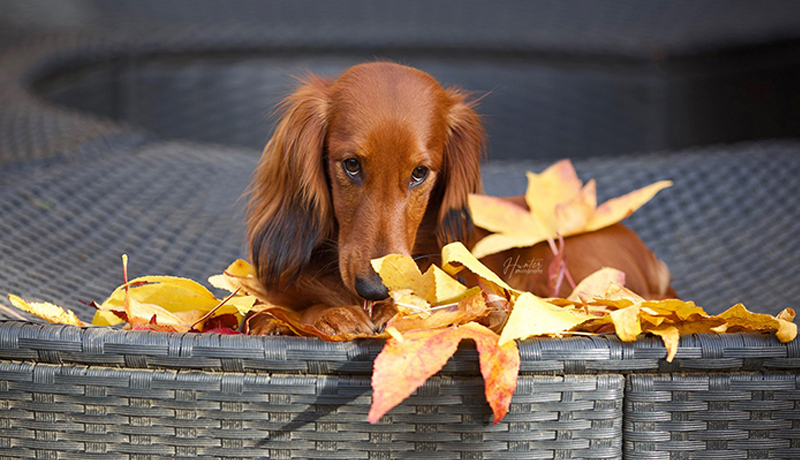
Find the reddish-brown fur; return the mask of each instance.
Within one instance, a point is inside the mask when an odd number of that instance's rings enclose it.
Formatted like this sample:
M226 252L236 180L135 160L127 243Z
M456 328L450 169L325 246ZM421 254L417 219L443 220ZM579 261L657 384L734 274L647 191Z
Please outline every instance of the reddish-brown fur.
M456 88L442 88L431 76L418 70L386 61L353 66L335 80L309 76L282 105L281 119L272 138L267 145L251 185L247 233L253 262L274 303L304 311L304 320L326 332L372 332L387 316L381 313L374 323L362 309L364 297L380 298L386 292L370 265L370 260L391 253L413 255L423 267L436 260L442 246L453 241L475 239L466 201L469 194L481 192L480 166L485 136L480 120L467 96ZM617 264L622 270L640 274L647 284L650 267L635 256L614 260L619 251L592 250L598 256L583 257L590 252L568 253L570 271L576 278L595 267ZM618 230L597 232L568 242L567 247L604 246L604 240L630 245L630 254L650 252L630 230L625 237ZM486 258L494 266L504 255ZM529 252L524 257L540 257L539 253Z

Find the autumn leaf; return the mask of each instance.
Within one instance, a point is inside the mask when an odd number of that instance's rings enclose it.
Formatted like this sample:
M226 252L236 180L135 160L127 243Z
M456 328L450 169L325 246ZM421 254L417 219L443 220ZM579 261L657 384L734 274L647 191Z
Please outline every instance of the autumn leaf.
M777 319L789 322L793 322L795 317L795 311L791 308L786 308L780 312L776 317Z
M416 263L411 257L397 254L393 254L381 258L372 260L371 263L373 268L379 275L401 311L406 308L408 313L427 313L431 306L456 303L468 295L467 288L435 265L431 265L423 275L419 269Z
M427 315L420 315L416 314L404 315L399 314L388 321L387 327L392 327L399 331L440 328L467 323L481 319L489 314L490 310L485 301L485 294L478 288L469 289L472 294L453 304L436 307Z
M570 330L594 317L578 309L556 306L526 291L518 297L514 303L511 313L499 339L501 345L508 343L516 339L523 339L533 336L547 335L556 336Z
M376 423L382 416L409 396L429 378L438 372L455 352L462 339L469 339L475 341L479 357L481 372L485 382L485 394L494 415L494 423L498 422L505 416L515 389L520 360L516 343L512 341L502 346L497 345L498 335L478 323L469 323L462 326L442 329L426 329L404 332L400 339L390 338L375 361L372 379L373 395L373 402L368 415L369 423Z
M269 303L266 289L258 279L255 267L245 260L239 259L229 265L222 274L212 276L208 278L208 282L215 287L233 293L238 291L238 296L250 295L264 303Z
M519 247L528 247L544 241L553 241L560 235L564 237L602 229L623 220L654 197L657 192L672 185L671 181L660 181L611 200L597 206L595 181L591 180L584 186L569 160L563 160L554 164L539 174L527 172L528 185L525 195L527 209L503 199L481 195L469 195L469 205L475 225L493 232L478 242L473 248L473 253L477 258Z
M483 295L477 287L469 289L453 278L437 266L432 265L423 275L413 259L407 256L395 254L372 260L372 266L387 287L398 312L396 316L389 321L389 325L401 331L420 328L443 327L455 324L463 324L487 315L488 311Z
M740 303L721 315L715 316L707 313L693 302L676 299L667 299L656 301L646 301L636 294L624 287L611 283L604 295L588 300L584 297L580 298L588 310L599 306L609 311L605 317L587 323L586 331L604 327L604 323L610 320L616 334L622 341L635 341L640 334L648 333L661 337L667 351L667 361L671 362L675 356L681 335L700 333L717 333L751 331L774 331L781 341L793 341L798 331L793 321L794 313L790 308L775 317L749 312Z
M519 295L521 292L514 289L505 282L495 273L478 260L473 253L468 250L461 242L455 242L447 245L442 248L442 269L448 274L452 276L456 276L465 269L480 280L484 282L484 287L493 287L490 293L502 293L507 297Z
M728 331L732 332L749 331L768 331L775 332L778 339L782 342L788 342L794 340L797 335L797 325L791 322L794 318L794 310L790 309L783 310L776 318L770 315L750 312L740 302L718 316L725 319L728 325Z
M371 264L376 273L378 273L383 283L390 291L397 290L408 289L412 290L421 298L427 301L435 299L435 288L434 281L431 277L425 278L414 260L408 256L397 254L392 254L380 258L371 260Z
M638 335L642 333L641 321L639 315L641 311L641 303L637 303L611 312L609 315L617 335L621 340L626 342L635 341Z
M127 321L133 327L144 327L154 324L181 332L190 331L198 320L215 308L214 315L234 314L241 318L252 307L256 300L254 296L232 296L220 307L222 300L217 298L205 287L191 279L169 276L143 276L117 287L102 304L97 305L97 311L93 320L93 325L108 326L120 324ZM131 301L126 309L125 303L126 296ZM155 324L151 319L156 316Z
M187 332L191 329L191 325L203 316L203 312L199 310L186 310L174 313L154 304L140 302L132 297L125 302L125 310L127 321L130 325L132 329L149 329L167 332Z
M681 333L678 328L672 325L667 324L647 329L648 332L660 337L665 346L667 353L666 362L672 362L677 352Z
M11 303L16 307L33 315L52 323L61 324L67 324L77 326L86 326L71 310L66 310L58 306L48 302L28 302L15 295L9 294L8 297Z
M384 338L388 337L388 333L370 334L344 333L333 335L324 333L311 324L304 322L302 312L286 307L273 305L257 305L258 311L254 314L260 316L267 315L267 318L279 320L281 324L285 325L298 336L307 337L316 337L329 342L338 342L351 341L363 338ZM257 317L250 317L248 321L253 321Z
M615 285L622 286L625 284L626 276L624 272L613 268L604 267L581 280L566 299L577 302L586 301L594 297L598 297L603 295L607 292L610 285Z
M641 207L648 202L660 191L673 185L672 181L659 181L619 197L613 198L606 201L595 209L585 229L581 233L595 231L612 225L628 217Z

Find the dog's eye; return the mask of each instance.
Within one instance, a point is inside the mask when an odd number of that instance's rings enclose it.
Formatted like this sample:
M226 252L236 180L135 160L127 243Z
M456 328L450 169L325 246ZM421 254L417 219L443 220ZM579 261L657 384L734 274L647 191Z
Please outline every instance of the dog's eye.
M342 164L345 171L351 178L355 178L360 175L361 171L361 166L359 161L353 158L350 158L343 161Z
M428 175L429 169L421 166L414 169L412 173L412 185L416 185L424 181Z

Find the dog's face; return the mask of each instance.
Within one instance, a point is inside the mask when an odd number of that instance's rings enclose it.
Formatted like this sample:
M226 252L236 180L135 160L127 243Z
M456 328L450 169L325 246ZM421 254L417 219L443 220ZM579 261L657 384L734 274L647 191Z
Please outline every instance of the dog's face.
M410 255L415 245L418 231L435 186L441 175L448 124L448 111L452 103L438 83L425 73L392 65L379 68L357 67L342 75L332 86L332 100L327 139L327 167L333 207L338 225L339 266L344 283L364 298L376 300L386 297L386 290L369 264L371 259L394 253Z
M462 93L455 89L443 89L430 75L412 68L383 61L351 67L335 81L312 77L284 102L284 114L264 154L253 182L249 208L248 231L252 257L262 281L270 289L279 290L299 277L319 275L305 272L322 249L329 252L332 240L336 242L339 270L344 288L366 299L376 300L387 297L387 291L372 268L369 260L393 253L412 255L422 239L433 241L434 246L465 238L471 225L467 204L468 194L481 191L480 164L484 135L480 120Z

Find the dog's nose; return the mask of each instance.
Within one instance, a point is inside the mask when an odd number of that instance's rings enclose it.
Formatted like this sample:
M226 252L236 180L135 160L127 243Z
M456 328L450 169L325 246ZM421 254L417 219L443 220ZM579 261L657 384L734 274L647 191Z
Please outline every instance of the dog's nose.
M360 296L368 300L378 301L385 299L389 296L388 289L382 282L380 277L377 273L370 269L368 274L365 276L356 276L355 281L355 290Z

